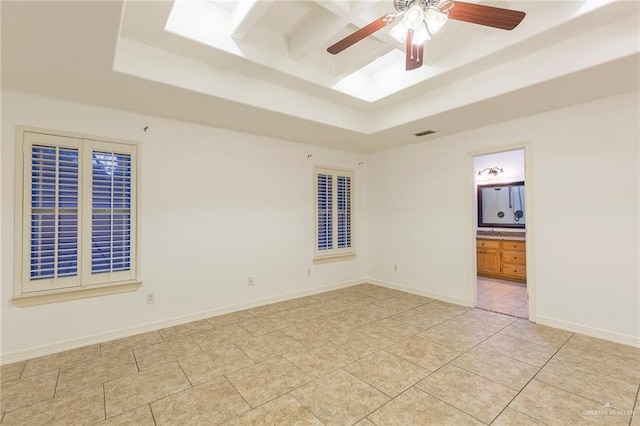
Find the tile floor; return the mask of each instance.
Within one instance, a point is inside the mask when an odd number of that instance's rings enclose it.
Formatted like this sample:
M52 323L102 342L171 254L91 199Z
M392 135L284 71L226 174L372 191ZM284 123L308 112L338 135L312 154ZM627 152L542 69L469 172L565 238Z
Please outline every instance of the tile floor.
M94 425L98 424L165 425L446 425L483 424L506 425L574 425L591 423L640 426L640 349L532 324L514 317L451 304L372 285L367 284L283 302L8 365L1 366L0 405L1 424L42 425Z
M525 283L482 277L477 277L477 301L478 307L492 311L506 314L522 318L528 318L527 290Z

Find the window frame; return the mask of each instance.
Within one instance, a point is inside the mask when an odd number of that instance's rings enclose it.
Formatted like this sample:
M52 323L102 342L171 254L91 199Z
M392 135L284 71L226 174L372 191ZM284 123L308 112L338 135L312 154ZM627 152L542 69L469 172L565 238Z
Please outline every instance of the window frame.
M355 174L353 170L326 166L314 166L313 179L314 193L314 197L313 201L314 205L314 251L313 260L316 264L350 260L356 258L355 235L355 228L354 223L355 213ZM318 198L319 194L318 181L318 177L320 174L332 176L332 192L331 201L332 223L332 236L333 248L322 250L318 249L319 241L319 219ZM349 233L350 246L342 248L336 247L339 241L338 232L338 177L346 177L350 179L349 197L350 215L349 220L350 222Z
M15 162L14 227L14 294L11 302L18 306L29 306L138 290L142 285L140 263L140 211L139 207L140 179L140 144L135 142L76 133L22 126L16 126ZM32 180L32 146L40 143L44 146L68 147L78 150L77 257L77 274L71 277L32 280L30 274L31 250L31 234L30 229L32 217L31 194ZM131 155L131 173L130 244L131 268L127 273L98 279L91 277L91 262L92 168L92 151L99 151L101 147L118 153Z

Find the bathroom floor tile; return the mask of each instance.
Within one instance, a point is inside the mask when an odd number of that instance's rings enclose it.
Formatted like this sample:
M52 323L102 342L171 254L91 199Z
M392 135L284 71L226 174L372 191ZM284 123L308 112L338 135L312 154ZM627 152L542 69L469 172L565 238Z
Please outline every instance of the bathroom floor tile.
M569 341L570 344L585 347L589 349L604 352L618 357L635 359L635 360L640 361L640 348L629 346L600 339L579 334L573 334Z
M290 395L287 394L264 404L226 423L225 426L249 426L278 425L296 425L323 426L323 423L306 408Z
M3 383L19 379L23 371L27 361L22 361L14 363L2 365L0 368L0 382Z
M495 420L492 424L492 426L544 426L545 424L511 408L507 407Z
M456 350L444 347L416 336L412 336L393 345L385 348L385 350L406 360L422 367L430 371L435 371L461 354L461 352Z
M418 383L416 387L452 405L462 411L488 424L505 408L518 392L489 380L451 365L447 365Z
M358 329L359 330L374 334L394 342L416 335L422 332L424 329L398 320L393 318L384 318Z
M320 318L311 319L307 321L291 325L281 330L285 334L301 342L310 342L333 339L337 338L338 334L337 330L332 326L328 324L320 317Z
M375 302L376 305L381 306L387 308L407 310L423 305L428 302L420 300L411 300L403 298L397 297L392 297L386 299L380 300Z
M446 322L435 326L417 335L426 340L445 347L462 352L468 350L477 345L492 335L494 331L488 330L464 330L446 325Z
M51 399L7 413L3 420L3 424L38 425L67 425L92 424L104 420L104 396L102 386L96 385L68 395L63 397Z
M209 330L213 327L205 320L201 320L166 328L162 329L158 331L164 340L172 340L177 338L194 334L205 331Z
M498 353L535 366L541 367L555 354L555 349L522 340L498 333L478 345L479 348Z
M377 351L392 344L393 340L380 336L374 332L368 331L365 327L358 329L354 329L344 333L330 341L337 346L352 353L359 358Z
M32 376L26 377L6 383L0 384L0 412L8 412L53 398L56 387L59 371L54 370Z
M255 362L260 362L283 353L302 347L303 345L280 331L277 331L272 333L256 336L245 337L234 343Z
M321 377L359 359L355 355L332 344L327 342L321 342L313 345L308 345L283 354L282 356L301 370L313 377Z
M326 425L337 425L352 424L365 417L391 399L388 396L343 370L338 371L306 385L292 392L293 396L307 408Z
M101 356L104 357L116 356L121 354L121 352L130 352L134 349L162 342L163 340L159 333L156 331L151 331L153 332L144 333L124 338L102 343L100 344L101 348Z
M52 370L82 362L100 358L100 345L97 344L76 349L66 351L28 360L23 371L22 376L24 378Z
M144 405L109 419L99 424L103 426L111 425L143 426L155 426L155 422L152 414L149 405Z
M514 390L519 391L523 388L540 369L540 368L517 360L497 353L478 348L474 348L454 360L451 364L500 384Z
M609 353L603 352L568 342L558 352L555 356L555 359L590 369L625 380L637 385L640 383L640 362L634 359L619 357Z
M633 410L638 389L637 385L610 375L602 373L576 365L552 359L545 366L536 376L536 380L556 387L603 404L608 403L621 410Z
M393 398L425 377L431 372L414 364L388 352L382 350L366 357L343 368L350 373Z
M590 423L594 423L618 425L629 425L630 416L622 415L607 415L609 410L601 404L555 387L545 384L534 379L524 389L511 403L510 407L545 424L572 425L580 425Z
M526 320L519 319L502 330L500 333L523 340L556 349L558 349L571 337L573 333L544 326L532 323Z
M231 344L222 345L207 353L202 353L191 357L183 358L178 361L191 384L195 386L248 366L254 365L254 362L235 346Z
M483 423L448 404L416 388L410 388L406 392L395 398L367 417L377 426L405 425L482 425Z
M139 371L144 371L168 363L172 363L178 360L194 356L199 354L204 353L198 344L189 335L171 340L164 341L160 343L140 348L134 350L135 357Z
M240 322L246 320L254 318L255 316L246 311L238 311L213 317L207 319L206 321L215 328L223 327Z
M114 355L107 358L100 358L61 368L56 391L56 397L91 386L97 385L101 385L105 382L129 375L136 374L138 371L133 353L125 350L118 355Z
M350 311L355 314L370 320L370 321L374 321L392 316L400 312L402 312L402 308L382 307L378 305L370 304L366 304L351 309Z
M211 330L209 330L191 335L191 337L200 347L205 352L210 352L215 351L218 346L225 346L244 338L251 337L250 333L236 324L232 324L225 326L221 326Z
M262 316L251 319L247 319L236 324L253 335L258 335L270 333L281 329L291 325L291 322L283 317L276 314L276 313Z
M494 312L490 312L482 309L472 309L459 316L462 318L469 318L473 319L477 321L481 324L488 323L499 325L505 327L510 324L517 320L515 317L499 313Z
M218 424L231 419L249 410L249 406L240 395L224 377L183 391L151 403L151 409L156 423L162 425L179 425L196 424L209 425Z
M304 373L284 358L280 357L275 357L258 364L237 371L227 375L228 379L235 388L250 405L254 408L266 402L276 398L301 386L313 380L311 377Z
M142 405L152 402L191 387L189 382L178 364L174 362L156 368L147 370L136 374L104 383L106 408L106 417L110 418Z

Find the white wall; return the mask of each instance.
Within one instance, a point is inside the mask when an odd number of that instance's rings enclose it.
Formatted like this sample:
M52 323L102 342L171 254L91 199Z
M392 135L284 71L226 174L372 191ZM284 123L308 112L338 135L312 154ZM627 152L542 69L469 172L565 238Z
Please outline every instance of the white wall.
M473 284L473 229L472 225L473 187L470 153L530 141L532 148L532 183L527 179L527 191L533 191L533 205L527 205L529 238L533 243L533 276L537 300L535 308L538 322L557 326L640 346L639 207L639 96L637 91L617 96L440 138L431 141L376 153L368 157L367 225L369 277L380 282L407 287L417 291L456 301L470 303L469 289ZM394 272L393 264L398 264L398 272Z
M1 285L2 354L4 360L39 351L46 352L66 344L70 346L111 335L173 321L182 316L256 302L262 299L287 295L361 280L366 276L364 226L365 189L366 177L361 155L299 144L111 109L4 91L2 101L2 234ZM143 288L136 292L39 306L18 308L11 303L13 288L13 203L15 125L22 125L141 141L141 251ZM319 265L313 265L313 164L342 167L355 170L355 229L357 260ZM155 293L155 304L147 305L144 298L147 292ZM248 276L255 277L255 287L247 287ZM141 129L149 125L147 134Z

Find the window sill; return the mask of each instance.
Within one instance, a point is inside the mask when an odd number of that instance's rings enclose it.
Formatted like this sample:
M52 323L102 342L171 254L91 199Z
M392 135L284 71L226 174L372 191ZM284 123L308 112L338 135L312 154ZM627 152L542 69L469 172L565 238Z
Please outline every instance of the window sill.
M321 264L346 261L352 260L356 258L356 253L346 253L348 254L330 255L332 256L315 257L313 261L315 265L316 264Z
M129 292L136 291L142 286L142 282L136 281L122 282L124 283L78 288L73 288L56 290L42 291L15 296L12 299L13 304L19 307L25 307L87 298Z

